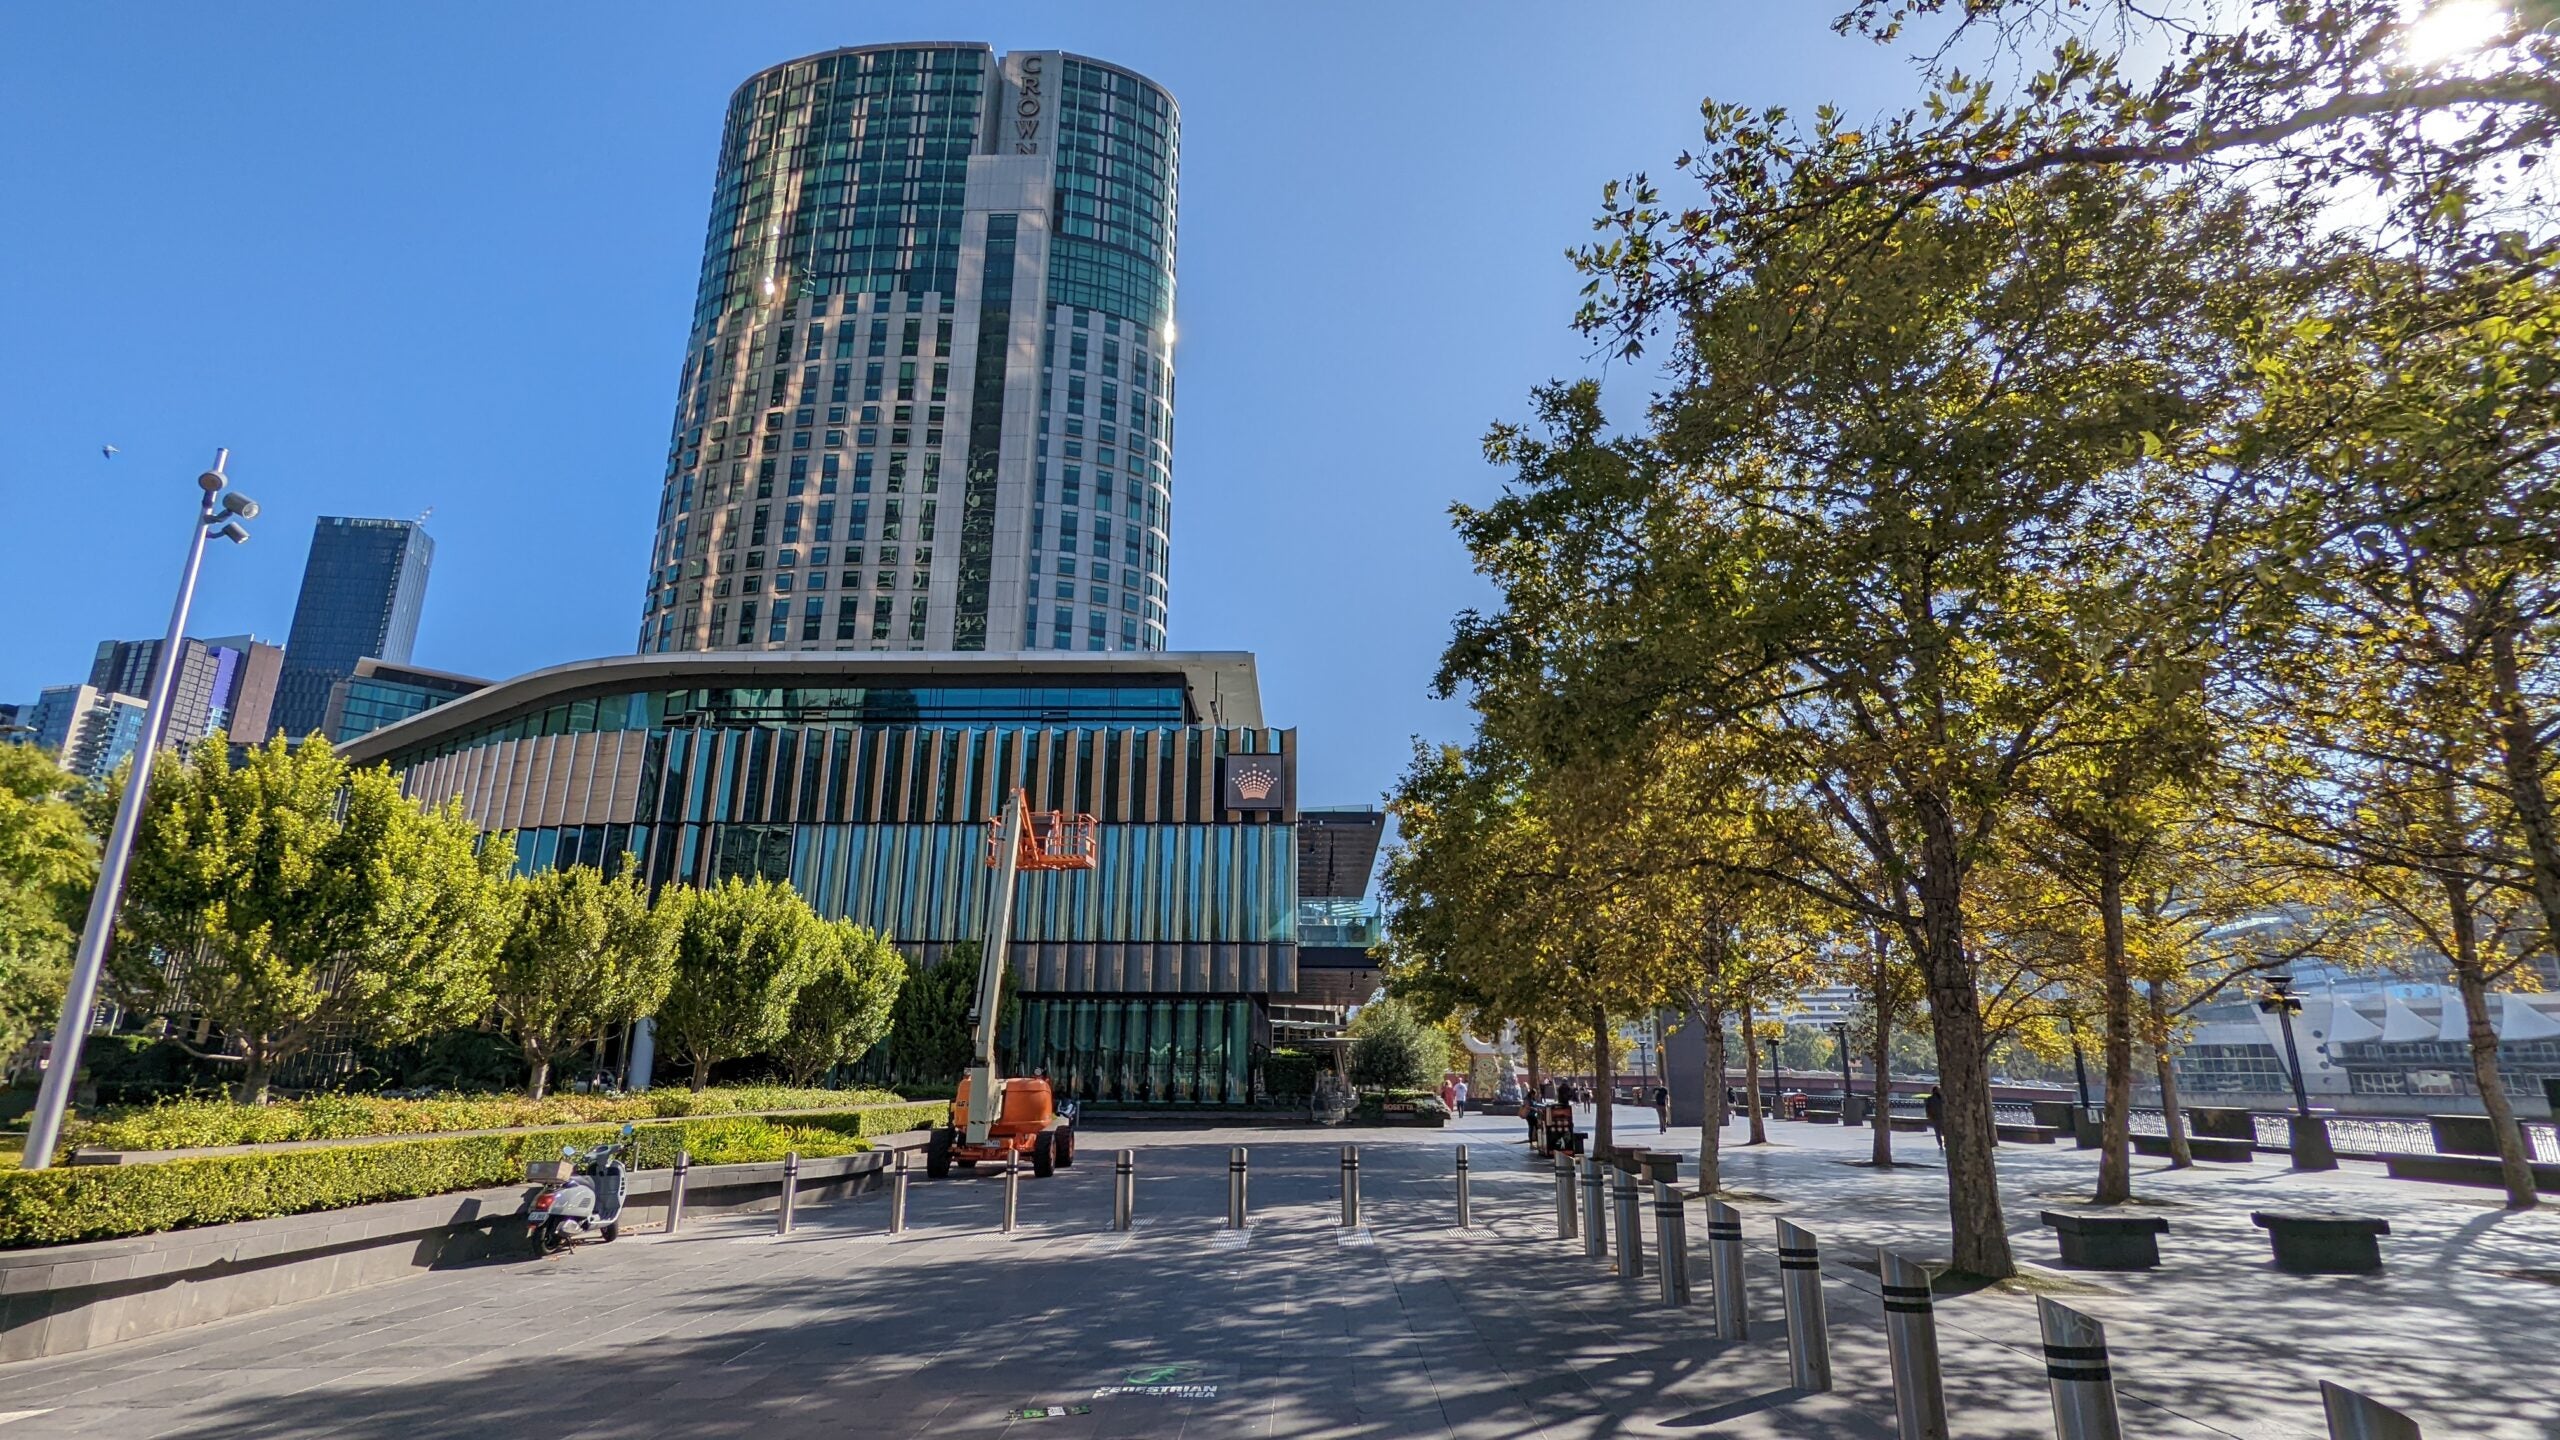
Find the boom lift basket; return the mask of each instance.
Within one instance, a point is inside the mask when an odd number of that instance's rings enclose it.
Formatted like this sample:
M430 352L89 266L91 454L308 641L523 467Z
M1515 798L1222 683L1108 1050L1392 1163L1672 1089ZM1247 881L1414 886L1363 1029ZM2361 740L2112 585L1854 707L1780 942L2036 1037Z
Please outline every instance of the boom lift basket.
M1025 792L1017 791L1014 799L1023 807L1024 823L1015 857L1017 868L1028 871L1093 869L1096 864L1095 818L1092 814L1059 810L1031 810ZM1004 825L1001 815L987 822L986 862L991 868L1001 862Z

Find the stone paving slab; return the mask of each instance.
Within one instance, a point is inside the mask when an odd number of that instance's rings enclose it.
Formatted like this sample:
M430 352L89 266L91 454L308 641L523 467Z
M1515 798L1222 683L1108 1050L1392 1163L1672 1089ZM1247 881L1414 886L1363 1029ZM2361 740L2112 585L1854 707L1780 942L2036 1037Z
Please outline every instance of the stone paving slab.
M1924 1259L1944 1251L1943 1172L1855 1167L1863 1134L1780 1124L1775 1147L1729 1153L1728 1184L1772 1200L1748 1202L1754 1339L1717 1342L1707 1305L1671 1311L1553 1237L1551 1173L1529 1162L1511 1120L1478 1116L1448 1129L1361 1135L1367 1246L1339 1242L1334 1132L1091 1131L1076 1168L1021 1185L1021 1230L997 1234L1001 1184L991 1176L914 1184L907 1235L885 1236L885 1198L810 1207L778 1242L766 1217L710 1220L669 1238L586 1247L556 1260L479 1266L72 1357L0 1367L0 1416L0 1440L37 1436L732 1436L1278 1437L1719 1435L1758 1440L1894 1435L1870 1247L1888 1243ZM2337 1374L2421 1414L2432 1437L2560 1436L2546 1356L2560 1325L2560 1287L2506 1273L2560 1264L2560 1222L2498 1213L2472 1194L2360 1175L2292 1176L2269 1163L2248 1174L2138 1171L2138 1185L2172 1218L2161 1271L2098 1277L2037 1273L2110 1327L2132 1437L2318 1437L2314 1379ZM1940 1302L1948 1389L1963 1440L2052 1435L2028 1296L1992 1289ZM2279 1277L2245 1211L2276 1204L2313 1208L2393 1205L2383 1277ZM1782 1211L1815 1228L1824 1245L1836 1388L1826 1396L1792 1392L1779 1339L1770 1218ZM2001 1157L2022 1258L2052 1259L2033 1213L2087 1186L2094 1156L2009 1148ZM1251 1148L1253 1223L1240 1240L1222 1239L1227 1145ZM1109 1234L1110 1150L1138 1150L1140 1228ZM1478 1229L1455 1230L1449 1145L1470 1144ZM1623 1138L1695 1148L1695 1131L1655 1137L1648 1122Z

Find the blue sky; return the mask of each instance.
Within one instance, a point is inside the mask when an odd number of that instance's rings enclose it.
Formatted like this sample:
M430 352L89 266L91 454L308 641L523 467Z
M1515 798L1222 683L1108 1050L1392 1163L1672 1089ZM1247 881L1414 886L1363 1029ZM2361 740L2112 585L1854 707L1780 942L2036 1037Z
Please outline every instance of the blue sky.
M253 544L209 556L194 633L285 634L314 515L432 515L438 551L415 660L492 677L629 648L726 95L761 66L834 45L931 38L1081 51L1138 69L1176 94L1184 114L1171 626L1176 647L1257 651L1271 722L1300 727L1307 804L1373 800L1403 765L1412 735L1458 738L1466 717L1426 693L1452 615L1487 598L1445 523L1448 502L1495 492L1478 443L1489 421L1522 415L1530 386L1598 368L1568 324L1578 285L1561 253L1584 237L1604 180L1667 163L1694 139L1701 97L1877 111L1914 89L1903 58L1828 34L1829 0L1670 3L885 5L838 3L241 6L19 4L0 18L0 489L0 701L84 677L96 641L161 633L198 470L225 444L238 482L266 507Z

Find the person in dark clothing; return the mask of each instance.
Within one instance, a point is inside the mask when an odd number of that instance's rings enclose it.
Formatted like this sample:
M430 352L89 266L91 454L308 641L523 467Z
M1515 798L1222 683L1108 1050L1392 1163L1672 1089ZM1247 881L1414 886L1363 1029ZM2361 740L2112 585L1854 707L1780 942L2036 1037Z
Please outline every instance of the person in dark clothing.
M1667 1133L1668 1125L1669 1093L1667 1087L1657 1084L1652 1091L1652 1104L1657 1116L1658 1129Z
M1944 1149L1942 1122L1943 1104L1940 1092L1934 1087L1923 1099L1924 1115L1940 1149Z

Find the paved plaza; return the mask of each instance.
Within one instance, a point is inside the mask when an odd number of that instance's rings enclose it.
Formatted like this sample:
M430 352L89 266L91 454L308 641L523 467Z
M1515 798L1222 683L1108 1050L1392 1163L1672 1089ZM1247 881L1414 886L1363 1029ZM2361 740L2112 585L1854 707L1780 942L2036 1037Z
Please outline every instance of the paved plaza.
M1927 1135L1895 1137L1920 1167L1880 1175L1863 1166L1866 1132L1781 1123L1769 1148L1728 1149L1727 1187L1746 1194L1754 1333L1742 1344L1715 1341L1700 1254L1698 1306L1671 1311L1554 1238L1551 1175L1527 1161L1515 1121L1476 1118L1444 1131L1092 1130L1075 1169L1021 1186L1021 1230L997 1234L1000 1186L990 1178L915 1184L910 1234L887 1239L883 1198L806 1209L793 1237L770 1239L770 1218L741 1216L538 1261L473 1266L120 1347L0 1368L0 1436L731 1436L1556 1436L1890 1437L1894 1434L1872 1247L1943 1259L1943 1178ZM2504 1214L2491 1193L2384 1181L2377 1167L2295 1176L2279 1160L2175 1173L2138 1160L2137 1191L2171 1223L2155 1273L2062 1274L2035 1212L2073 1203L2095 1172L2092 1154L2012 1146L2002 1152L2011 1227L2031 1272L2025 1283L1940 1299L1947 1384L1957 1437L2051 1436L2030 1288L2056 1294L2107 1324L2130 1437L2319 1437L2316 1380L2334 1377L2409 1410L2442 1440L2560 1436L2553 1349L2560 1332L2560 1216ZM1811 1396L1788 1388L1769 1218L1782 1213L1816 1230L1823 1244L1836 1388ZM2380 1277L2304 1277L2275 1273L2251 1208L2354 1210L2392 1220ZM1138 1150L1140 1225L1128 1236L1109 1232L1111 1148ZM1338 1231L1335 1155L1346 1139L1363 1144L1364 1232ZM1253 1224L1243 1237L1222 1233L1228 1145L1251 1147ZM1477 1229L1455 1230L1450 1171L1455 1143L1471 1147ZM1621 1112L1628 1143L1658 1143L1649 1113Z

